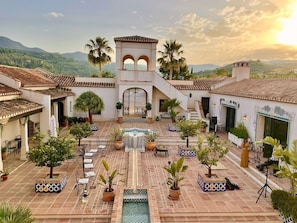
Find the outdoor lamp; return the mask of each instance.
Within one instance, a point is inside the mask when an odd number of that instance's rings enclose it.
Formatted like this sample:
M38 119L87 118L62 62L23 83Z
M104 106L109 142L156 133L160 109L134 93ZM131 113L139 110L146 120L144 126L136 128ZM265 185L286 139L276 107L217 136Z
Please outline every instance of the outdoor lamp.
M88 201L88 194L86 189L85 189L82 195L82 203L87 203Z

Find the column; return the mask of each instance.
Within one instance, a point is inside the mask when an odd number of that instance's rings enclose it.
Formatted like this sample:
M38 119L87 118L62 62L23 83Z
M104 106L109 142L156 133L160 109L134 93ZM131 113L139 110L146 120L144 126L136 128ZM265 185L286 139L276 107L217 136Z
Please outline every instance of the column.
M19 119L21 127L21 141L22 139L21 146L21 151L20 160L27 160L26 153L29 152L28 137L28 116Z

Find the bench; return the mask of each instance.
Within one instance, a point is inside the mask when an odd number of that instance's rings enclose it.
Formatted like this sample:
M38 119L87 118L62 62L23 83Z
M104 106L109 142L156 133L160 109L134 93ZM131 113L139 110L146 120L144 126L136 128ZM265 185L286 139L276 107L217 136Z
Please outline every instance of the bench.
M154 155L156 156L158 152L164 153L165 157L169 156L169 154L168 149L164 148L155 148L154 151Z

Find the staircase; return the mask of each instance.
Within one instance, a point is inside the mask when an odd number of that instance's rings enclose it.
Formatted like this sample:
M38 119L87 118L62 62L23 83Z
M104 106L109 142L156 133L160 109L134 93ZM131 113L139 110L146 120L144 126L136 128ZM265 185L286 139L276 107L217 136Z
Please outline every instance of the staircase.
M175 87L162 78L158 73L154 73L154 78L153 85L164 94L168 97L172 99L175 98L179 101L181 102L180 107L186 111L187 110L188 98L188 97L175 88Z

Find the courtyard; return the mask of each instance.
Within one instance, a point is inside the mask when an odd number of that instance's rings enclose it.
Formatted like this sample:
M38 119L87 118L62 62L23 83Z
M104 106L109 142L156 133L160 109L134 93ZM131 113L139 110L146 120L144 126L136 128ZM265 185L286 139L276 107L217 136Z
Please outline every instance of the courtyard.
M165 145L169 152L168 157L161 154L156 155L151 151L142 152L138 160L139 174L138 189L148 189L154 193L150 202L153 206L151 222L271 222L282 222L278 211L273 209L269 193L260 197L258 192L265 182L265 173L260 172L256 169L255 152L249 152L249 168L240 168L240 149L229 143L230 152L220 161L220 165L213 169L213 172L230 179L232 183L239 185L240 190L227 190L223 192L203 192L197 182L198 171L207 172L206 168L200 164L196 157L186 157L184 164L190 167L184 174L185 179L181 184L181 198L176 201L168 199L169 188L166 183L167 174L163 168L168 162L179 159L178 151L178 145L185 144L185 141L181 140L178 133L168 131L168 125L171 121L166 119L150 124L125 120L121 125L115 122L99 122L95 124L100 128L89 138L93 142L90 146L107 145L105 152L94 157L94 171L98 174L104 172L100 161L104 159L109 163L111 170L116 168L124 175L115 179L116 200L108 203L102 201L103 186L97 184L96 188L88 190L88 203L83 203L80 195L82 191L78 195L75 187L77 171L82 177L82 162L79 156L71 161L64 163L61 167L54 168L54 172L67 172L68 182L61 193L35 193L34 186L35 180L38 176L49 172L48 168L35 167L33 163L18 161L18 155L10 154L8 159L4 161L4 167L10 170L9 180L0 183L1 192L0 197L1 201L13 204L20 204L31 209L37 223L54 223L63 222L72 223L85 222L89 223L102 222L121 222L121 202L118 198L123 188L127 188L127 182L129 182L129 154L123 150L114 150L112 146L107 144L108 133L111 128L118 126L125 128L139 128L150 129L159 133L158 143ZM270 174L268 183L272 189L282 188L288 190L289 185L286 179L279 179ZM227 134L219 131L218 138L227 139ZM190 140L191 145L195 145L195 138ZM119 181L124 178L124 182Z

